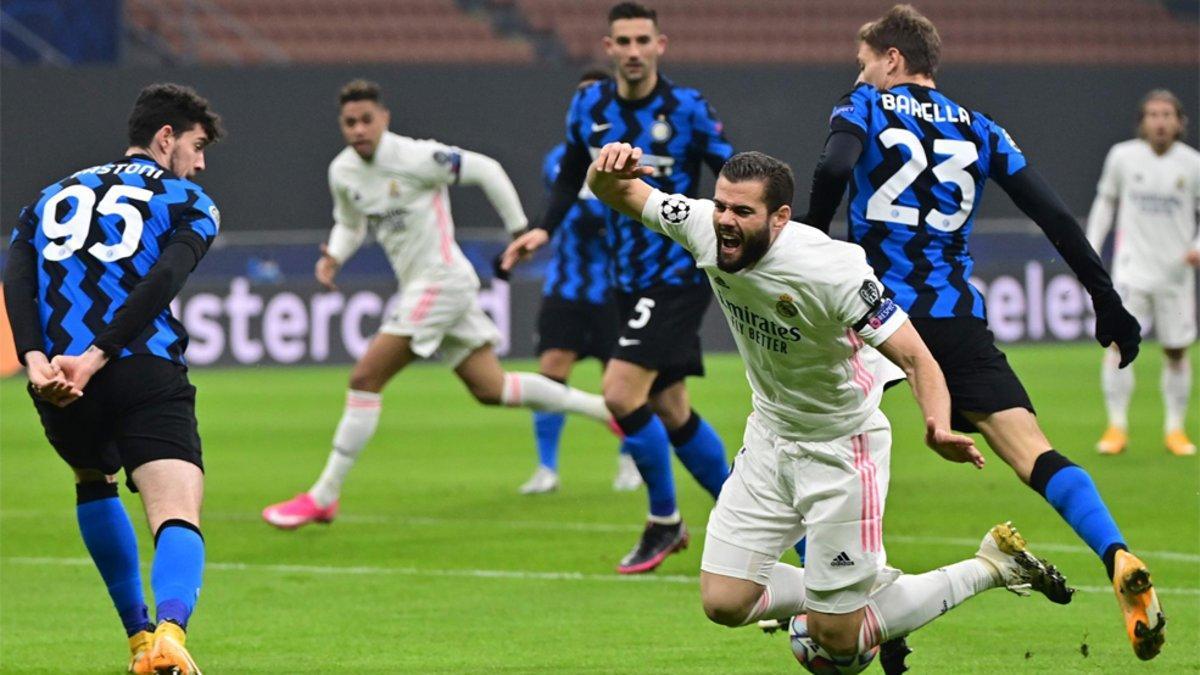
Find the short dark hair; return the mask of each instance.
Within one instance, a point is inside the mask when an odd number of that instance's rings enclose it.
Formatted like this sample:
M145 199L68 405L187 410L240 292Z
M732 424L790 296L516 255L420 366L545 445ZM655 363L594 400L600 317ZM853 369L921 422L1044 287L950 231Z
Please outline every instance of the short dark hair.
M1142 121L1144 120L1146 107L1151 101L1163 101L1171 104L1174 108L1181 125L1175 140L1183 140L1186 136L1188 120L1183 103L1171 90L1160 88L1149 91L1142 99L1138 108L1138 119L1137 132L1139 137L1143 137L1142 128Z
M656 11L636 2L622 2L611 7L608 17L608 22L611 24L617 20L645 18L651 20L657 27L657 15Z
M605 69L597 67L593 67L588 69L581 73L578 79L579 83L590 81L604 81L612 78L609 71Z
M383 106L381 88L376 82L360 78L350 81L340 89L338 97L339 108L349 102L356 101L371 101Z
M880 18L864 25L859 31L858 38L880 54L891 48L896 48L905 58L909 73L915 75L926 75L932 78L936 73L940 59L941 39L934 24L910 5L902 4L895 6Z
M172 83L155 83L144 88L140 93L128 118L128 136L130 147L148 147L155 135L163 126L170 125L176 134L182 134L199 124L208 136L206 143L213 143L225 135L220 116L210 109L208 101L190 87Z
M742 182L752 180L764 182L764 200L770 213L774 212L784 205L790 205L793 197L795 184L793 171L785 162L757 151L749 151L736 154L726 162L720 171L720 176L731 182Z

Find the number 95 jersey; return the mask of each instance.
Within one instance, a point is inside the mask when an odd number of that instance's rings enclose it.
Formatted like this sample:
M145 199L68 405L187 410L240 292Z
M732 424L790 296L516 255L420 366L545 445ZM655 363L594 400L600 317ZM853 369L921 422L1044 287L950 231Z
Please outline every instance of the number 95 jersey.
M46 355L78 355L86 349L126 301L134 286L149 272L168 243L181 240L193 248L197 259L202 257L219 231L220 211L199 185L176 176L146 156L134 155L106 164L85 168L43 189L37 201L23 209L10 242L24 240L36 250L39 317ZM117 357L148 353L183 365L188 338L185 330L166 308Z
M983 114L962 107L933 88L908 83L884 91L862 83L835 106L830 117L831 131L852 133L862 141L863 152L853 171L848 212L850 238L866 249L869 263L899 305L913 317L943 318L972 316L985 319L982 294L968 283L973 265L967 242L986 179L1015 174L1027 165L1023 154L1005 130Z

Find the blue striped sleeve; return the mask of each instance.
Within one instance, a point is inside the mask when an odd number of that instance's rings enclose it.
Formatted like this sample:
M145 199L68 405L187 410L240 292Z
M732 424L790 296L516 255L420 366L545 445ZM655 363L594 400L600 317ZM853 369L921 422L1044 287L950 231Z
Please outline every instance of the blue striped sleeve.
M854 134L861 140L865 139L868 131L872 103L876 93L875 87L865 84L861 84L842 98L834 107L831 113L829 123L832 132L845 131Z
M1027 163L1025 156L1007 131L988 117L984 115L980 115L984 122L988 135L988 146L990 150L989 176L994 179L1013 175L1025 167Z

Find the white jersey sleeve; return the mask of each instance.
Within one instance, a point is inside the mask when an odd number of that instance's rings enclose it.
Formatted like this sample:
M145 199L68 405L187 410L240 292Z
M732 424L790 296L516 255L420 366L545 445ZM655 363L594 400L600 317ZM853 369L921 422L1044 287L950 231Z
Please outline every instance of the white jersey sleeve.
M458 183L461 177L461 170L463 159L463 151L456 147L443 144L433 140L415 140L409 149L413 154L411 163L407 168L411 175L425 183L431 188Z
M713 225L714 203L709 200L689 198L679 194L667 194L655 188L643 208L641 220L648 228L666 236L680 244L699 260L707 253L715 251L716 237Z
M363 213L355 206L352 189L339 178L336 161L329 168L328 179L333 205L333 217L334 225L329 238L328 247L329 254L341 264L355 253L365 239L366 231L366 219Z
M826 301L831 317L840 324L854 329L866 343L874 347L880 346L907 321L907 314L889 298L884 296L882 284L878 281L866 261L865 254L861 248L855 247L848 259L839 265L834 280L824 288L829 295Z

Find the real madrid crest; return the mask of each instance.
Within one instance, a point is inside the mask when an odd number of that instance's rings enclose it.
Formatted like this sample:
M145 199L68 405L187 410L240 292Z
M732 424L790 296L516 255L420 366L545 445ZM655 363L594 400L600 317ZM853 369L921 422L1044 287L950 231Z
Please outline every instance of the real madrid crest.
M1184 190L1186 185L1186 181L1184 176L1179 176L1176 183L1176 189L1180 191Z
M662 143L668 141L673 135L673 129L666 119L665 115L660 115L650 127L650 136L656 142Z
M389 197L396 198L400 196L400 187L398 181L395 179L390 179L388 186L388 191Z
M785 293L780 295L778 301L775 306L776 312L781 316L787 319L795 318L799 313L791 295Z

